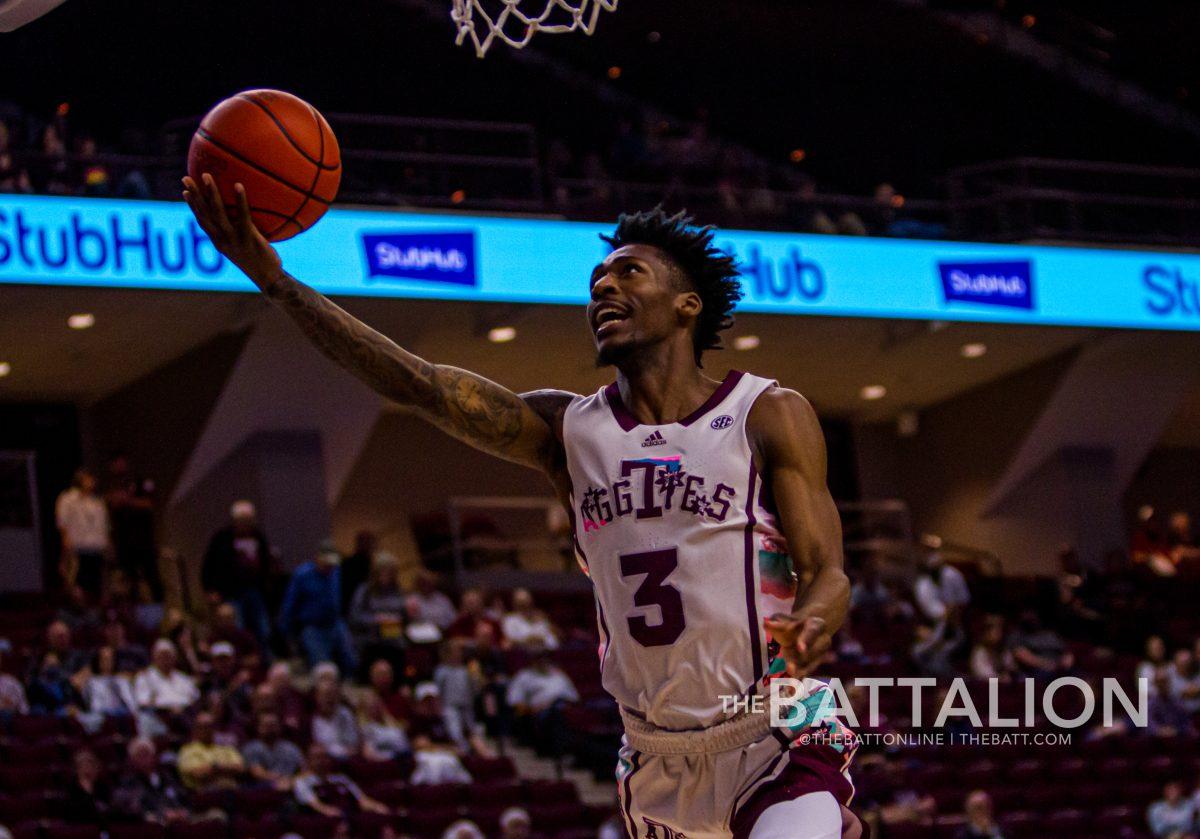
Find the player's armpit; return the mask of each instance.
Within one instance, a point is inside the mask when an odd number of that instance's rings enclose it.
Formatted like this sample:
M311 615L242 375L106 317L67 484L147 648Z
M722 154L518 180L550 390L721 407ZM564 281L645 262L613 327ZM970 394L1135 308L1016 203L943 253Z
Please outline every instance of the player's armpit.
M268 289L268 297L285 310L320 351L388 399L415 409L421 416L445 432L485 452L533 468L548 470L557 456L559 441L552 424L523 398L500 385L474 373L451 366L432 364L402 348L389 338L365 324L315 290L286 273Z

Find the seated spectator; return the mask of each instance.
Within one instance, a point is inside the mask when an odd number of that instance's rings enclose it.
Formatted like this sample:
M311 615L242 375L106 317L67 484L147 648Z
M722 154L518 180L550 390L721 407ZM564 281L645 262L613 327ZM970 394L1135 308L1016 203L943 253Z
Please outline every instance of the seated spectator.
M65 798L58 812L65 821L82 824L102 825L107 820L111 804L112 792L111 786L102 776L102 765L94 752L84 747L75 753L73 759L74 774L67 786Z
M172 607L165 610L159 631L160 637L170 640L174 645L184 670L193 674L198 674L204 669L200 660L195 631L191 620L180 608Z
M112 618L105 622L103 629L104 644L113 650L115 657L115 671L122 673L135 673L148 665L149 657L147 650L143 645L129 641L125 624L118 619Z
M415 591L410 597L408 602L412 604L409 615L415 620L430 623L444 631L455 621L457 613L450 599L436 588L437 578L432 572L423 570L417 574L415 581Z
M529 839L533 836L532 829L532 821L528 811L520 807L509 807L500 814L499 825L501 829L501 839Z
M452 823L445 831L442 835L440 839L485 839L485 836L476 823L468 819L461 819Z
M404 619L406 596L398 581L399 562L395 556L387 552L377 552L372 561L369 578L354 590L349 608L348 619L360 656L366 659L388 654L389 650L403 645Z
M952 565L946 562L940 551L932 550L926 557L923 571L918 577L914 585L914 598L922 616L933 625L943 621L952 626L960 625L964 611L970 602L970 593L962 573Z
M1182 649L1175 653L1169 672L1169 688L1171 697L1183 707L1190 714L1200 713L1200 665L1193 656L1190 650Z
M457 616L452 624L445 631L446 638L474 639L478 625L485 624L491 625L498 637L502 637L501 628L493 618L487 614L485 597L482 591L476 588L464 590L461 600L461 606Z
M308 750L308 771L297 777L294 783L294 794L297 802L321 815L332 818L343 818L359 811L386 815L390 812L386 806L368 796L346 775L335 772L332 757L321 744L314 742Z
M134 738L127 747L128 762L126 771L113 794L113 812L135 820L166 824L188 820L187 797L184 790L167 771L159 766L157 751L153 741L146 738Z
M339 564L341 557L331 543L325 542L319 549L315 560L302 564L293 574L285 594L280 614L280 627L285 636L294 638L311 668L324 661L334 661L346 674L356 670L356 657L352 647L348 629L341 616Z
M269 690L269 697L272 703L271 708L279 714L285 732L299 732L306 713L306 703L303 695L293 684L289 666L283 662L277 662L269 668L265 685ZM264 698L260 693L259 702ZM259 691L265 686L260 686Z
M6 715L23 714L29 713L29 706L24 686L12 674L0 670L0 720ZM2 668L3 651L0 651L0 668Z
M395 680L395 674L393 666L387 660L381 659L373 663L369 671L369 687L381 700L389 714L399 720L406 720L410 717L411 711L409 697L406 691L397 687Z
M311 736L312 742L321 745L329 756L337 760L345 760L359 753L361 744L361 737L353 713L341 701L338 684L325 682L317 685L314 696L315 705L312 720Z
M515 715L514 722L527 738L533 741L539 750L554 755L560 754L564 734L561 710L566 703L578 701L579 697L577 690L567 675L554 666L548 654L543 652L537 655L532 664L519 671L508 684L507 700Z
M1138 664L1135 672L1136 678L1140 680L1145 679L1153 692L1156 682L1156 676L1161 671L1168 672L1172 664L1167 659L1166 645L1161 636L1153 635L1146 639L1144 657Z
M1014 668L1011 653L1005 648L1003 618L998 615L987 615L983 622L979 639L970 654L969 665L971 677L978 679L998 679L1004 681L1011 680Z
M1171 674L1168 667L1155 672L1154 677L1151 681L1147 703L1147 725L1144 733L1154 736L1168 738L1180 736L1190 736L1194 734L1192 715L1172 693L1171 684Z
M245 772L245 765L241 755L236 748L228 745L221 745L214 742L215 723L212 714L202 711L196 716L192 730L192 739L180 749L178 757L178 771L185 786L194 791L207 791L234 787Z
M237 611L232 603L220 603L214 610L209 633L209 640L211 644L226 643L233 647L238 657L243 657L249 654L262 651L254 634L242 628L238 624Z
M362 737L362 754L366 759L374 761L388 761L409 754L411 749L404 725L389 713L383 701L377 693L370 691L362 693L359 702L358 726Z
M250 713L251 675L249 671L240 667L234 646L227 642L217 642L210 647L211 664L209 672L200 682L200 691L206 695L212 693L219 695L221 701L227 705L232 715L243 719Z
M1185 796L1183 784L1177 781L1170 781L1164 787L1163 798L1151 804L1147 811L1147 824L1152 835L1157 839L1178 839L1191 836L1197 825L1197 813L1195 803Z
M424 734L413 738L413 744L415 767L410 779L410 784L417 785L427 784L431 785L453 783L467 784L472 782L472 777L463 765L454 747L447 743L439 743Z
M991 798L986 791L977 790L972 792L967 796L964 807L965 825L956 833L956 839L1003 839L1003 836L993 817L993 806Z
M92 665L83 682L81 692L86 714L80 714L80 722L91 732L99 731L106 718L118 718L131 719L138 715L138 704L134 697L132 686L128 677L116 671L117 655L111 646L102 646L94 653Z
M61 663L57 654L49 651L43 657L28 687L28 699L31 709L36 713L65 714L74 714L82 707L82 699L75 684L77 680Z
M282 726L278 715L273 713L261 713L257 720L257 737L243 747L242 756L251 777L278 790L291 791L295 777L300 774L304 766L303 754L296 745L282 736Z
M199 699L199 692L193 678L177 668L177 655L175 646L169 639L161 638L153 646L150 666L140 672L134 680L133 695L139 707L159 712L180 713Z
M521 588L514 591L512 597L512 611L505 615L502 622L503 637L511 644L524 648L534 645L549 650L557 649L559 645L557 633L546 615L539 610L535 609L532 594L526 589Z
M86 652L74 646L72 630L64 620L54 620L47 627L43 654L50 653L54 655L62 668L67 671L70 675L74 675L88 666L89 658Z
M1028 676L1052 678L1067 671L1073 666L1074 660L1061 637L1054 631L1043 626L1036 612L1027 609L1020 617L1017 627L1009 637L1008 648L1019 671Z
M434 670L433 681L437 686L442 708L442 714L448 736L463 749L467 746L468 740L476 731L475 712L476 691L468 668L464 661L463 642L452 640L444 646L443 659Z

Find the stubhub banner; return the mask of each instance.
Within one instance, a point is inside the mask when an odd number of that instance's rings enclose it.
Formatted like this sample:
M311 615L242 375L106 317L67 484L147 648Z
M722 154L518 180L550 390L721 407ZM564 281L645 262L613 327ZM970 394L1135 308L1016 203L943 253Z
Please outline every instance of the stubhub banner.
M740 260L745 295L740 310L772 313L1200 330L1200 255L1171 253L857 238L730 230L718 232L717 243ZM597 235L612 225L463 215L434 215L335 208L311 230L278 246L287 270L326 294L579 305L587 303L589 271L608 251ZM253 285L216 252L183 204L0 195L0 283L253 292Z

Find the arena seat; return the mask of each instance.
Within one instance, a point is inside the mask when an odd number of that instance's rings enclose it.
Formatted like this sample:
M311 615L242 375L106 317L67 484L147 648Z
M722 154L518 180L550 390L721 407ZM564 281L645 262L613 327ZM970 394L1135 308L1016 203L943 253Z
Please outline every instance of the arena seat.
M149 822L115 822L108 826L107 831L110 839L165 839L166 831L163 826Z

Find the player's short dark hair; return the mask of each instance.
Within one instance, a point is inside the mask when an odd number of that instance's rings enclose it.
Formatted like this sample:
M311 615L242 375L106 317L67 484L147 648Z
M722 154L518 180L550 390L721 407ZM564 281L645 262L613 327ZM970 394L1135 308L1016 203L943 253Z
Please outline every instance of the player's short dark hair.
M722 348L719 333L733 326L732 311L742 296L738 267L735 258L713 245L714 226L696 226L692 217L684 210L669 216L660 206L648 211L620 214L614 234L600 237L614 249L631 244L641 244L655 247L667 254L701 298L702 309L697 321L694 336L695 357L698 365L704 350Z

